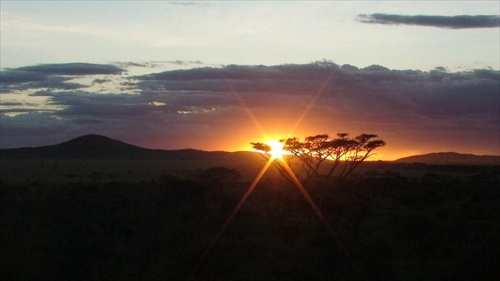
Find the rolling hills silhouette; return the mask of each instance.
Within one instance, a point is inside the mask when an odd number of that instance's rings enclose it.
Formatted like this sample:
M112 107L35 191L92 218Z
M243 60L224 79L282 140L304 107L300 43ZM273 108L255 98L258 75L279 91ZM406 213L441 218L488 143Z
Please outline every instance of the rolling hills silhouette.
M134 159L155 160L178 159L218 159L240 157L258 157L257 153L249 152L202 151L204 150L188 149L172 150L150 149L129 144L105 136L94 134L88 134L59 144L29 148L0 149L0 157L6 159L48 158L55 159ZM500 165L500 156L481 156L470 154L463 154L452 152L440 152L438 153L433 153L406 157L395 160L396 163L417 163L447 165L463 164L466 165Z
M125 143L105 136L93 134L89 134L55 145L27 148L5 149L0 150L2 158L44 158L67 159L148 159L152 160L159 159L195 159L218 158L227 156L231 152L223 152L221 151L211 152L193 149L169 150L149 149Z
M463 154L458 153L454 152L440 152L438 153L432 153L420 155L417 155L401 158L395 161L401 163L423 163L428 164L451 165L459 164L474 165L500 165L500 156L483 155Z

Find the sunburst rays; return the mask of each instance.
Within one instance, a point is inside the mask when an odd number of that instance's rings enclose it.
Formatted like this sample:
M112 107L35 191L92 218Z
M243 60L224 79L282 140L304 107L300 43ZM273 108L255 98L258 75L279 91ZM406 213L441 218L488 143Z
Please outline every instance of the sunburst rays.
M327 220L306 189L300 181L286 161L280 156L271 154L269 158L252 182L236 206L224 222L201 257L198 262L199 267L210 253L241 208L255 189L262 178L274 161L279 161L278 165L281 166L304 197L315 215L324 226L333 240L349 261L353 267L358 268L347 248L342 244L335 230ZM329 77L321 86L308 104L304 111L290 129L287 137L293 134L296 129L302 122L323 92L332 77ZM268 135L255 116L241 97L234 89L233 85L229 83L233 94L245 111L254 125L261 134L263 139L268 139Z

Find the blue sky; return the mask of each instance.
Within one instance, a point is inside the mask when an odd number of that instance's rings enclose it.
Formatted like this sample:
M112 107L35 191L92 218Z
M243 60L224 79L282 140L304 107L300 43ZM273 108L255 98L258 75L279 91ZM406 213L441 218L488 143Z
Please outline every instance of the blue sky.
M82 61L89 62L180 60L197 60L213 64L263 64L304 63L326 59L342 64L348 63L361 67L378 64L391 68L429 70L439 66L454 70L467 67L488 66L498 70L499 63L498 28L448 30L441 28L401 25L366 24L357 20L358 15L380 13L410 15L494 15L499 13L499 1L290 1L246 1L242 2L221 1L185 2L147 1L1 1L1 18L2 28L1 55L2 67L12 67L43 63L56 63Z
M393 159L413 154L443 151L483 154L500 154L499 133L500 3L495 1L176 1L7 1L1 0L0 144L1 148L55 144L86 133L99 133L131 143L153 148L175 149L188 147L209 150L238 150L250 148L249 142L292 135L299 137L321 133L376 133L389 144L379 152L378 159Z

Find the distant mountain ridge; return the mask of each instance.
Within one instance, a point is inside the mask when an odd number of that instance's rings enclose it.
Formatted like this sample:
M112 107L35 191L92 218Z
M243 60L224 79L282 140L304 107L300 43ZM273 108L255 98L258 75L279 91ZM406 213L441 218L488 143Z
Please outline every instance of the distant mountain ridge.
M452 165L456 164L469 165L500 165L500 156L485 155L463 154L458 153L454 152L440 152L436 153L432 153L420 155L411 156L398 159L394 162L405 163L422 163L429 164Z
M231 152L211 152L193 149L169 150L149 149L125 143L105 136L93 134L89 134L59 144L29 148L0 149L0 157L5 158L49 158L72 159L149 159L153 160L158 159L180 159L184 158L191 159L199 159L219 157L223 157Z
M216 151L212 152L193 149L167 150L145 148L133 145L101 135L91 134L87 134L56 145L43 146L30 148L0 149L0 157L3 159L27 159L36 158L47 159L51 158L60 159L115 159L134 160L141 159L148 160L187 159L192 160L215 159L224 159L232 157L251 157L261 159L257 153L249 152L234 152ZM447 165L500 165L500 156L481 156L470 154L463 154L452 152L440 152L406 157L393 161L397 163L417 163Z
M76 138L52 147L57 149L61 154L79 157L91 156L99 156L104 157L124 155L125 156L130 156L142 154L147 152L147 149L132 145L107 137L99 135L90 134L79 137Z

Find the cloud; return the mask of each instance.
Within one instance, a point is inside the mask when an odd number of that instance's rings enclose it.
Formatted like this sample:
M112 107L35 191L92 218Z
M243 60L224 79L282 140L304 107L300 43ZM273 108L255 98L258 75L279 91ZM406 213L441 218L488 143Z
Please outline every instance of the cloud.
M68 132L70 136L71 129L65 121L54 117L47 113L34 111L12 117L0 113L1 131L2 148L17 147L29 147L54 144L59 142L63 139L68 137Z
M233 65L176 70L121 78L126 85L135 90L104 94L81 88L70 89L54 88L31 89L26 101L13 100L5 102L1 113L22 112L30 98L44 100L37 111L31 106L32 113L2 118L9 121L2 124L2 146L20 145L29 127L35 132L43 132L53 120L61 131L71 132L73 136L89 132L100 133L145 146L167 148L232 149L237 138L250 137L263 131L286 135L295 125L297 137L303 134L349 132L355 133L370 132L377 133L390 143L409 145L449 143L462 139L464 149L468 139L484 151L498 148L500 72L492 69L481 69L449 73L443 66L431 71L407 70L394 70L378 65L361 68L351 65L338 65L332 62L323 61L308 64L290 64L269 66L257 65ZM64 79L65 75L51 75L51 79ZM32 85L50 79L19 84ZM34 119L42 115L43 126ZM89 83L96 82L97 77L89 76ZM9 144L6 137L16 141ZM239 140L246 144L249 140Z
M478 28L489 28L500 27L500 15L468 15L446 16L424 15L402 15L377 13L375 14L362 14L358 15L357 20L363 23L392 25L397 24L411 25L428 26L443 28L457 29Z
M115 75L120 74L125 71L124 69L117 67L113 65L95 64L87 63L67 63L63 64L43 64L34 66L18 67L20 68L10 69L12 71L19 71L35 73L41 73L47 75L83 75L108 74L113 74Z
M441 68L428 72L409 70L391 70L382 66L374 65L361 69L348 65L340 66L326 61L303 65L251 66L230 65L220 68L201 68L170 71L135 77L142 92L154 96L161 96L171 101L181 102L184 106L190 104L213 106L238 104L235 93L250 104L256 106L271 107L283 100L301 100L305 103L316 93L321 92L321 99L325 99L326 103L336 101L349 107L351 111L362 110L380 110L380 107L409 111L418 114L429 113L435 107L435 113L440 112L444 114L468 114L474 112L497 112L497 92L499 85L499 72L487 69L464 72L448 73Z
M290 127L311 104L317 94L317 99L312 105L303 122L309 126L326 127L336 127L340 130L353 130L364 131L382 128L384 134L399 131L406 131L408 135L421 133L416 139L428 138L432 131L436 139L443 139L446 131L455 138L480 129L485 136L489 134L490 145L496 145L499 117L499 72L491 69L474 70L450 73L442 67L426 72L415 70L392 70L379 65L360 68L350 65L337 65L328 61L301 65L253 66L230 65L220 68L203 68L170 71L135 77L142 92L153 97L162 97L172 104L193 105L201 107L216 107L219 113L229 108L236 109L227 114L228 118L239 115L246 109L251 111L263 123L271 123L277 120Z
M72 79L68 77L56 76L51 76L43 74L21 71L11 71L2 71L0 74L0 94L13 93L19 93L22 91L33 89L42 88L61 89L65 90L78 89L86 86L78 83L67 82Z
M93 84L101 84L109 82L113 82L112 81L111 79L105 79L97 78L93 80Z
M139 116L147 116L149 112L158 111L158 107L151 106L149 102L145 100L142 96L129 94L97 94L85 92L66 92L54 94L50 100L50 104L62 106L65 108L53 114L56 116L63 116L81 119L83 118L100 120L105 119L133 119ZM176 108L170 111L175 112Z
M88 86L79 83L67 82L79 76L106 75L117 75L122 74L125 70L114 65L82 63L68 63L64 64L45 64L15 68L10 68L0 72L0 89L1 93L9 93L22 91L30 89L43 88L69 90L73 90L83 88ZM96 82L106 82L102 78L94 80Z
M25 71L8 70L6 71L1 71L0 74L0 81L2 85L7 84L11 84L28 82L41 81L47 80L47 75L40 73Z
M194 1L171 1L173 2L168 2L168 4L173 5L181 6L192 7L197 6L201 6L206 7L204 6L208 6L211 4L204 2L206 3Z

